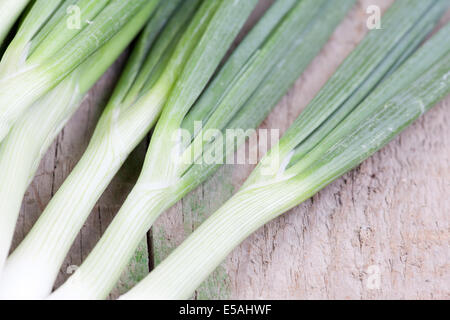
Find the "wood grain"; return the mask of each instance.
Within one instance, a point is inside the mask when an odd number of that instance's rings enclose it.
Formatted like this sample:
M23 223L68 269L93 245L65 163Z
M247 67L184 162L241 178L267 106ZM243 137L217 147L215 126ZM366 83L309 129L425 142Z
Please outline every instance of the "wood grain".
M337 298L341 299L412 298L427 299L450 298L449 245L450 235L449 220L450 162L449 97L404 132L390 144L354 170L332 184L311 199L260 229L235 250L195 294L194 299L232 298L239 299L320 299ZM111 297L126 291L147 274L149 269L165 257L207 217L232 195L250 173L252 166L225 166L211 179L164 214L156 223L151 233L142 243ZM36 177L30 186L25 197L14 241L14 247L21 241L81 156L120 71L124 57L102 79L90 93L80 109L58 137L43 160ZM283 133L366 33L366 7L374 3L385 10L393 0L360 0L355 8L336 31L324 49L264 123L262 128L279 128ZM58 278L57 286L67 278L74 267L80 264L98 240L131 189L140 169L148 141L144 141L132 155L98 203L79 235L66 260ZM246 31L272 1L263 0L246 27Z

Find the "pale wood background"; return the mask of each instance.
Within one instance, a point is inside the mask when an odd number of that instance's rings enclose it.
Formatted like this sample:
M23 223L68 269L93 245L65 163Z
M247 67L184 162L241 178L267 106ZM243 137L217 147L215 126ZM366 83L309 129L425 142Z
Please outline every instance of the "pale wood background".
M239 299L377 299L416 298L423 299L450 298L449 240L450 186L450 96L420 119L380 152L309 200L262 228L237 248L195 294L194 299L234 298ZM140 247L111 297L126 291L141 279L208 216L233 194L252 170L251 166L226 166L207 182L161 217ZM26 234L83 153L101 112L114 85L124 61L123 56L92 90L80 109L58 137L43 160L37 175L26 194L14 242L14 248ZM263 124L263 128L279 128L283 132L293 121L331 75L339 64L356 45L366 32L366 7L374 3L385 10L393 0L360 0L358 4L336 31L322 52ZM72 269L83 261L98 240L126 197L138 175L148 143L148 138L135 151L96 206L80 233L60 273L57 287L69 276ZM271 1L263 0L245 30L262 14ZM450 20L449 12L443 21Z

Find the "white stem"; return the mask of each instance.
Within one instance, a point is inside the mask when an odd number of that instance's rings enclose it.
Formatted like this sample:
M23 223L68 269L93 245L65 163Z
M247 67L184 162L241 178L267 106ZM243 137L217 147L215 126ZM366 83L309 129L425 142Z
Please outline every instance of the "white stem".
M170 195L165 188L150 190L139 184L129 196L119 212L87 259L68 281L50 296L50 299L62 300L71 299L105 299L113 288L130 259L144 236L158 216L174 201L169 201Z
M245 189L240 191L213 215L209 218L180 246L148 276L133 289L120 298L133 300L140 299L188 299L199 285L206 279L234 248L253 232L266 223L291 207L297 201L303 185L294 181L289 181L283 184L267 186L255 189Z
M154 124L165 99L165 95L156 90L147 97L129 109L121 110L125 113L120 115L115 108L110 109L101 119L87 150L77 165L50 202L28 235L11 255L7 261L0 279L0 298L16 299L39 299L44 298L50 294L54 282L65 257L77 235L98 200L127 157ZM139 117L124 117L136 108L143 109ZM134 121L128 123L129 127L123 125L123 118Z
M24 194L28 185L38 166L40 159L67 120L76 109L82 99L82 95L76 88L76 83L68 79L34 105L14 127L0 146L0 173L2 182L0 186L0 214L1 237L0 244L0 269L2 269L9 250L14 230Z

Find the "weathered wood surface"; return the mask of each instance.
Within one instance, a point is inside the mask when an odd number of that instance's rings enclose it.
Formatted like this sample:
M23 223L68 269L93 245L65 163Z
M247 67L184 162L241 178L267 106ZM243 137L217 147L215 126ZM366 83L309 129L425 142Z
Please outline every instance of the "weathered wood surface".
M288 299L331 298L351 299L396 298L450 298L450 255L449 251L450 175L450 96L409 128L390 144L360 166L326 188L310 200L263 227L237 248L197 292L194 298L200 299L223 298L249 299L256 298ZM112 297L126 291L148 273L149 268L158 263L208 216L234 193L251 171L252 166L225 166L213 178L177 204L160 218L135 255ZM120 71L119 61L96 86L45 156L38 173L26 194L14 241L14 247L23 238L81 156ZM283 132L313 97L366 32L366 7L374 3L385 10L393 0L360 0L357 6L337 30L322 52L263 124L263 128L278 128ZM61 284L89 253L119 208L137 177L149 141L144 141L133 154L100 200L85 224L62 268L56 285ZM253 17L253 22L272 1L264 0Z

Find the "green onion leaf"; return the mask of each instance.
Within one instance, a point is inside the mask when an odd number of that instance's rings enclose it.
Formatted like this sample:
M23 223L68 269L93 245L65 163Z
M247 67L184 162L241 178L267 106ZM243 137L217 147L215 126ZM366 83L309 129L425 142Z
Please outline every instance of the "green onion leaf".
M0 48L3 42L14 24L19 17L22 12L26 7L30 0L2 0L0 3Z
M124 1L120 0L78 1L37 0L4 55L0 64L0 142L4 139L13 125L29 107L46 93L57 85L67 76L119 32L131 19L152 2L145 0ZM66 15L62 14L62 9L70 2L80 10L81 14L93 19L86 23L73 26L69 25ZM40 32L45 33L45 37L39 36ZM51 30L47 27L47 23L51 24Z

